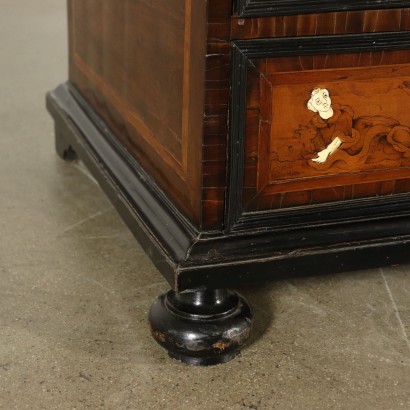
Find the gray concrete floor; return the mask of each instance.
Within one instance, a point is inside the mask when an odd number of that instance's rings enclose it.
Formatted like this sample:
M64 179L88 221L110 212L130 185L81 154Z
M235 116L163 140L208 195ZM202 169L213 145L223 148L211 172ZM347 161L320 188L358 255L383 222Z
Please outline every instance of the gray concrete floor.
M110 204L82 166L64 163L55 156L53 146L53 124L44 107L44 93L67 79L65 4L64 0L0 0L0 189L0 409L81 409L85 408L136 409L410 409L410 265L391 268L276 282L265 287L241 289L253 306L257 318L252 341L239 358L225 365L207 368L188 367L170 359L148 334L147 312L154 298L168 287L123 224Z

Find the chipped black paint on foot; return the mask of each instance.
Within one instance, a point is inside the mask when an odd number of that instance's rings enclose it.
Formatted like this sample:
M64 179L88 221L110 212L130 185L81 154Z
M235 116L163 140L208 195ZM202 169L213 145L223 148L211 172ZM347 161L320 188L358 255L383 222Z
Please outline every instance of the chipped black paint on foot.
M236 293L223 289L210 290L177 293L172 291L162 295L152 305L149 315L152 335L159 344L166 349L171 357L189 365L209 366L228 362L238 355L241 348L250 336L253 318L251 308L243 298Z

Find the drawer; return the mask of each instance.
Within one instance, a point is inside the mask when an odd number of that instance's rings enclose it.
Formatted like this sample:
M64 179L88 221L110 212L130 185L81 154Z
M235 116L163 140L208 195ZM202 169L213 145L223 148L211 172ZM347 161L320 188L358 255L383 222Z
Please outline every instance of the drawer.
M233 46L229 193L226 218L229 229L296 224L301 220L315 223L357 216L362 212L375 218L382 208L381 203L399 202L401 193L410 192L410 117L407 110L410 105L410 31L399 32L343 35L313 36L235 41Z
M396 8L406 7L410 6L410 1L394 0L382 0L378 1L358 0L343 0L341 1L333 0L245 0L235 0L235 8L239 17L263 17L279 15L291 15L315 13L322 13L340 11L367 10L389 8L389 9Z

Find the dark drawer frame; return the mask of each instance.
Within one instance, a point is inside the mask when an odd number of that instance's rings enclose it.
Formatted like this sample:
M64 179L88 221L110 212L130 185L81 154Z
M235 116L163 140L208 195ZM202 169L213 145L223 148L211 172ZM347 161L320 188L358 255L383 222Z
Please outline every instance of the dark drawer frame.
M313 225L335 223L350 223L354 220L373 219L409 214L410 206L410 194L398 194L391 197L382 197L348 200L338 203L290 208L285 210L253 212L245 212L242 203L244 172L244 164L246 121L246 104L247 74L251 58L264 58L353 52L410 49L410 31L401 32L342 35L315 36L284 38L275 38L237 41L232 43L232 80L230 122L229 165L228 190L225 213L226 227L228 231L234 231L261 227L272 228L295 226L302 224L307 227Z
M343 11L352 11L365 10L403 8L410 6L410 1L404 0L349 0L337 1L339 0L236 0L235 6L236 13L241 17L262 17L280 15L289 15L304 14L321 13Z

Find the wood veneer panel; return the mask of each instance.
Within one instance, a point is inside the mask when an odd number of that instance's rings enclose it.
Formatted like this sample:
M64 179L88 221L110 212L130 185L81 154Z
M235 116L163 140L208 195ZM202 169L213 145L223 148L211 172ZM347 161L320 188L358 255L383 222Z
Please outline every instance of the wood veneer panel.
M410 51L392 51L261 59L254 59L248 72L245 141L245 162L243 202L246 211L257 211L387 195L404 191L402 182L398 185L394 180L410 177L410 122L407 108L410 103ZM306 141L316 141L309 125L314 114L305 107L311 91L317 87L329 88L334 106L346 107L341 109L353 123L343 132L362 142L350 150L343 147L330 158L334 165L318 164L311 161L316 155L306 156L307 149Z
M339 180L339 184L347 186L322 188L318 183L314 189L302 179L299 188L295 184L292 189L272 185L273 176L269 164L272 160L271 139L272 118L269 118L269 112L273 113L274 107L272 102L277 96L274 92L275 87L279 87L287 82L301 85L311 77L312 83L322 84L323 69L340 68L341 64L350 67L366 67L393 64L403 64L409 61L407 53L391 51L387 54L382 52L326 55L319 54L281 58L281 67L277 66L278 59L258 59L251 62L261 74L256 76L248 75L247 81L246 138L244 142L245 147L243 193L243 210L252 212L278 209L295 206L316 204L377 195L389 195L397 192L405 192L405 183L400 184L400 191L394 181L367 182L369 175L361 175L350 181L348 175L344 181ZM403 9L341 12L243 19L234 16L231 21L231 39L252 39L259 38L355 34L410 30L410 12L408 8ZM405 170L396 170L390 176L386 172L383 178L398 178L409 173ZM255 108L260 118L258 130L255 130ZM279 116L289 122L289 116L283 113L272 120L277 121ZM256 85L257 81L264 84L263 88ZM303 71L305 75L294 75L299 71ZM363 69L363 78L357 81L364 80L366 69ZM281 70L288 74L278 74ZM254 155L257 146L259 152ZM288 145L293 145L290 140Z
M410 29L410 9L406 8L405 9L356 11L301 15L293 16L283 16L259 18L249 18L245 19L234 17L232 20L232 39L243 39L294 36L359 33L366 32L398 31Z
M205 107L203 147L203 186L202 199L203 215L202 219L204 229L219 230L223 227L226 181L226 150L228 134L228 118L230 83L230 34L232 5L230 1L208 0L208 23L206 69L205 96L206 107ZM210 153L212 153L212 161L210 161Z
M70 30L70 80L87 100L121 142L144 167L159 185L193 222L200 225L201 193L201 153L203 106L203 90L205 66L206 0L195 1L195 8L190 0L177 0L170 2L159 0L123 1L69 0Z

